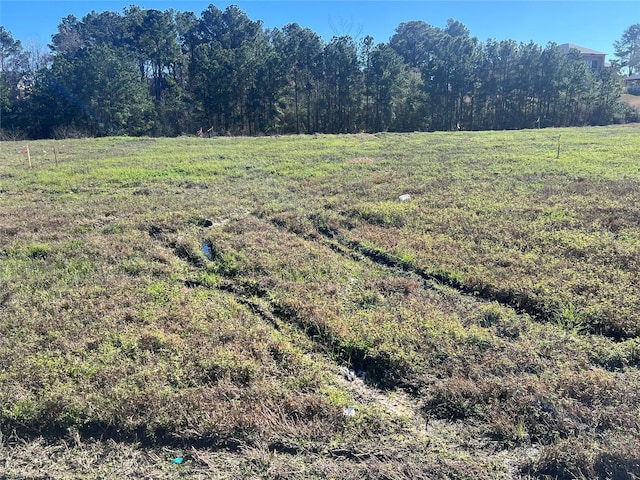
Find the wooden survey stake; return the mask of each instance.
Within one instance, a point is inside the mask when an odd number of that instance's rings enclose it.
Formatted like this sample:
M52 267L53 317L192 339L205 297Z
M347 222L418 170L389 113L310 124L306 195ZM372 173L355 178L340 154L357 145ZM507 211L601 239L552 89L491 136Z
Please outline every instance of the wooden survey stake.
M28 162L30 170L32 167L32 162L31 160L29 146L27 145L18 151L20 152L18 153L27 153Z

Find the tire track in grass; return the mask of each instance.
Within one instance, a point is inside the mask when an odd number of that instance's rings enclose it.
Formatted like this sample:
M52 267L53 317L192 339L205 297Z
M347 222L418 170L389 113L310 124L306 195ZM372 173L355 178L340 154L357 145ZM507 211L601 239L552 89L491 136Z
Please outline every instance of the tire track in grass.
M427 422L421 412L421 407L418 401L402 390L393 391L377 388L368 384L361 378L345 374L345 367L340 366L330 358L330 349L334 347L323 333L314 329L296 317L295 312L287 311L268 298L268 292L254 285L245 285L237 279L226 278L224 282L214 287L209 286L196 280L186 279L183 283L189 288L215 288L233 296L237 302L247 307L260 318L275 329L281 332L292 326L303 333L328 365L332 365L331 377L334 384L339 385L342 390L349 392L358 405L374 406L392 418L400 419L407 424L406 431L420 443L429 444L431 440L426 428ZM160 242L178 258L184 261L197 271L203 269L206 263L197 252L188 249L185 245L168 238L157 228L151 227L148 233L155 240ZM328 449L326 453L334 458L357 462L362 462L373 458L382 461L388 460L383 452L361 450L356 448L337 447ZM276 443L268 444L269 451L281 454L298 455L309 453L303 450L293 449L288 445ZM239 452L242 446L241 440L234 440L232 447L222 445L222 451ZM192 448L204 447L204 444L190 444ZM367 352L360 352L364 357ZM321 452L310 452L316 454Z
M321 244L338 254L355 261L369 260L374 264L391 271L402 271L421 279L424 288L438 292L450 290L474 302L493 302L514 312L517 316L524 317L539 324L544 324L565 333L582 337L591 344L606 341L611 349L621 349L621 356L613 358L596 356L589 358L591 362L608 370L615 370L626 366L631 367L640 365L640 357L637 353L637 337L620 335L613 331L599 331L595 325L588 328L582 325L565 324L560 317L562 309L560 305L545 305L526 292L516 292L499 289L487 284L469 285L448 272L432 272L419 267L411 262L390 253L379 247L348 238L346 234L320 214L313 211L305 214L295 210L273 213L258 210L252 214L259 218L269 222L276 228L290 232L304 240Z
M334 251L350 258L361 258L394 272L404 271L422 278L424 287L442 291L441 287L447 287L475 302L495 302L521 315L526 315L538 323L547 324L553 329L563 329L553 318L544 312L537 310L535 305L517 304L513 297L504 298L486 291L470 288L458 280L431 274L380 249L372 248L347 238L337 230L324 225L308 214L306 221L315 228L306 230L298 228L294 230L286 227L286 222L266 216L276 227L286 229L308 241L319 242ZM486 438L476 433L473 442L486 458L500 465L510 478L522 478L523 472L541 459L544 451L544 443L538 442L505 448L496 441ZM592 425L591 421L574 414L561 405L558 409L542 400L537 400L532 408L549 413L551 418L569 426L577 436L577 430L584 431ZM459 432L439 433L432 437L435 428L444 431L448 429L455 430L451 422L430 419L425 430L419 427L414 431L416 435L424 435L428 438L447 438L445 445L465 451L474 450L471 446L463 443L456 446L455 439L466 435ZM611 336L587 331L572 331L584 337L606 339L614 346L617 339ZM409 396L408 402L400 405L409 406L413 409L418 408L414 399ZM581 406L582 400L574 395L561 398L574 401ZM637 365L637 360L629 360L628 366L633 367ZM607 366L590 359L594 365ZM377 405L383 404L383 397L378 399ZM470 426L462 424L461 428L466 430ZM375 393L369 398L375 399ZM382 394L390 393L383 390Z
M463 442L455 443L466 434L455 430L460 427L466 432L473 432L468 425L457 426L449 422L439 420L420 423L422 417L419 401L400 386L401 393L407 396L399 403L390 388L375 388L375 386L354 384L343 387L349 390L359 402L371 404L394 417L408 417L415 421L407 431L415 438L438 442L443 446L458 449L477 458L481 457L502 465L501 470L506 471L508 475L516 476L523 463L522 458L532 461L539 453L535 448L503 449L498 451L496 447L492 448L490 441L476 435L472 442L478 452L471 454L475 449ZM422 279L424 287L440 291L450 287L458 293L467 296L469 301L480 302L487 300L496 301L491 297L487 298L474 291L467 292L441 281L425 272L421 272L414 266L383 251L380 257L368 254L367 247L340 236L339 232L327 230L306 218L308 228L290 228L278 219L271 218L267 215L256 215L257 219L267 223L272 223L275 228L291 234L306 243L320 245L336 253L383 267L393 275L400 274L402 270ZM268 319L270 323L284 323L298 327L307 335L312 343L319 346L319 352L325 352L324 347L335 348L336 338L313 330L313 326L303 318L296 318L296 313L299 315L305 311L286 310L287 305L279 304L255 283L249 282L243 285L247 278L232 277L226 279L221 288L229 289L246 305L251 305L255 298L259 299L261 305L253 305L262 309L261 317ZM331 456L357 461L373 458L383 459L384 452L380 453L375 450L362 451L346 448L338 448L328 452ZM337 355L338 361L346 361L348 357ZM441 434L434 432L433 428L450 432ZM503 306L515 309L510 303L501 302ZM544 322L544 318L537 318L539 322ZM367 353L364 349L361 353L366 357ZM198 262L192 266L197 269Z
M356 261L361 261L366 258L374 264L390 270L396 269L412 274L423 280L423 287L439 291L439 286L444 286L452 289L460 294L478 301L496 302L502 306L509 308L520 314L527 314L533 317L538 317L543 314L543 310L525 305L516 304L507 300L505 295L491 295L474 287L470 287L451 275L443 273L429 272L419 268L404 260L391 254L380 248L373 247L354 240L347 240L342 233L325 225L323 225L316 215L311 214L307 220L313 226L315 235L311 237L287 226L280 221L276 219L258 215L258 218L265 218L277 227L299 236L305 240L317 241L335 252Z
M405 438L400 449L409 445L432 452L457 452L458 456L474 463L495 465L505 478L517 475L520 459L515 452L497 451L487 442L480 439L473 445L468 445L468 439L474 435L466 424L439 419L426 419L420 399L402 384L389 385L366 382L362 379L345 375L343 363L350 363L355 369L370 366L364 362L354 361L354 355L375 364L376 369L392 371L393 367L386 358L371 358L368 351L345 353L330 335L298 317L299 313L288 309L271 298L268 292L255 283L244 282L242 278L223 277L223 281L214 287L191 279L184 280L185 286L219 289L229 294L278 331L285 332L291 328L303 334L309 340L312 350L306 354L319 355L330 370L331 382L350 395L359 416L361 407L369 412L379 412L401 427ZM299 455L324 456L340 461L359 463L372 461L385 462L395 461L393 448L387 452L388 446L359 445L341 445L320 450L292 449L290 445L276 443L267 445L270 452L287 455ZM403 271L422 279L424 287L440 291L439 286L433 278L420 275L396 262L380 262L351 245L346 245L335 241L331 235L319 235L312 238L291 230L267 218L256 216L261 221L269 221L278 229L282 229L306 242L318 243L336 253L358 261L370 261L372 265L383 266L395 275ZM162 235L152 228L149 233L197 272L205 268L206 262L199 252L186 249L184 245ZM235 451L239 452L243 443L238 441ZM480 299L469 296L476 302ZM250 449L256 446L246 445Z
M354 240L349 240L340 232L322 225L317 219L310 218L310 223L314 225L318 238L325 242L334 251L342 254L351 258L364 257L376 264L388 268L395 268L416 275L424 281L425 288L438 290L441 285L452 289L460 294L477 301L490 302L495 302L504 307L510 309L520 316L525 315L537 323L550 325L560 330L586 338L599 339L604 339L614 345L620 346L630 344L626 348L629 353L626 363L615 363L610 364L606 361L593 361L606 369L614 370L623 366L640 366L640 357L634 344L638 338L632 335L625 335L618 331L599 331L595 325L588 327L576 326L572 324L565 324L557 316L563 307L559 305L554 308L542 305L525 292L518 292L506 291L494 288L490 285L470 286L451 275L444 273L430 272L416 266L380 248L370 246Z
M473 429L473 425L444 419L425 419L424 409L410 384L395 383L391 384L379 383L374 377L373 384L354 379L350 383L339 379L341 390L350 392L357 405L362 405L366 412L381 412L387 418L391 418L403 425L403 432L414 441L413 445L421 445L425 448L443 449L443 451L458 451L466 458L481 460L483 464L498 465L500 471L512 474L518 471L524 457L530 459L538 452L534 449L505 452L492 445L490 440L478 435ZM308 338L311 347L307 354L320 354L327 365L334 365L333 376L340 375L338 367L342 363L367 371L375 370L386 372L391 379L398 373L392 361L384 355L374 355L364 346L346 350L342 339L305 318L304 313L293 306L280 303L259 283L242 274L238 276L232 273L223 277L223 281L214 286L185 279L185 285L195 287L216 288L233 295L239 303L247 307L267 323L279 330L298 331ZM290 229L268 218L255 216L260 223L273 223L274 228L299 239L298 246L317 245L337 253L368 264L388 273L393 277L400 275L414 277L423 287L441 293L448 290L455 295L464 295L470 303L483 302L483 298L441 285L431 277L421 275L392 258L391 262L377 261L351 244L345 244L335 241L331 235L319 235L311 230L308 234ZM364 447L350 445L337 447L324 452L332 457L357 462L372 460L381 461L391 461L387 451L377 449L368 444ZM187 251L178 244L167 239L164 245L173 250L175 255L190 265L194 272L206 268L206 262L192 246L191 252ZM287 452L288 445L273 445L270 449L282 453L301 454L310 452Z
M463 295L483 301L494 302L511 309L519 315L527 315L537 322L553 324L558 322L557 312L562 310L561 305L544 305L526 292L517 292L496 288L491 285L480 282L476 285L470 285L461 280L451 273L446 271L429 271L416 266L410 262L392 254L380 247L355 240L346 238L344 234L338 230L330 227L316 214L310 214L307 219L315 230L317 240L321 241L335 252L340 253L351 258L365 257L374 263L386 268L396 268L415 275L423 279L426 287L433 288L442 285L450 288ZM575 329L577 334L584 335L595 335L604 337L616 342L627 340L633 337L618 331L601 331L593 324L590 328ZM274 225L282 227L281 223L271 219Z

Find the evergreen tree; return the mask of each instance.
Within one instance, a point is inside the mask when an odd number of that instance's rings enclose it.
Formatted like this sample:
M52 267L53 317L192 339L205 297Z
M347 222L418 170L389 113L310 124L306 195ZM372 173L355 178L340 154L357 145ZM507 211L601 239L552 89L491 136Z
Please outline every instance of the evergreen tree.
M280 49L288 82L292 89L293 115L293 122L294 127L291 131L298 133L310 133L316 129L312 124L312 119L316 118L314 110L318 100L317 95L321 74L323 47L322 41L316 33L307 28L302 28L297 23L286 25L283 29L283 40L275 47Z
M139 78L136 64L132 56L125 51L104 45L97 45L84 48L70 59L65 55L57 55L50 70L44 77L34 94L34 99L40 110L38 117L37 135L50 137L60 135L60 131L67 131L71 128L76 134L89 135L112 135L121 134L140 135L150 133L153 115L153 108L146 86Z
M621 60L620 67L628 67L628 74L640 73L640 23L629 26L629 27L625 30L620 40L614 41L615 55Z
M130 134L174 135L192 133L202 127L235 134L341 132L392 130L433 130L526 128L610 123L624 117L620 101L620 79L615 70L625 66L631 73L640 70L639 24L630 26L615 45L620 60L615 67L592 73L575 51L567 55L552 43L544 47L507 40L479 42L462 23L450 19L442 29L418 20L400 24L388 43L375 44L369 35L357 43L349 36L336 36L326 45L314 31L294 23L269 31L234 5L221 10L212 4L198 16L191 12L163 11L132 6L121 12L91 12L79 20L71 15L62 19L50 45L52 57L37 49L27 51L0 26L0 109L3 131L25 131L34 136Z
M409 81L407 68L402 59L389 45L380 43L370 52L366 73L367 90L372 99L371 112L371 121L367 123L365 128L371 131L377 131L394 130L398 128L397 119L400 114L400 106L407 96L413 94L407 91L407 85Z
M357 131L357 120L359 115L360 97L362 90L362 79L358 59L357 48L354 40L349 36L334 37L324 48L324 84L323 107L324 130L333 133L345 133Z

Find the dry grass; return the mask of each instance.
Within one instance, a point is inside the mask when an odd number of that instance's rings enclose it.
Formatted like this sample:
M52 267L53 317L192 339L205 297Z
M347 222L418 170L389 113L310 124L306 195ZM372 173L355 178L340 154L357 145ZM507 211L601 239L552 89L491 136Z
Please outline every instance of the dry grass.
M350 164L370 164L374 163L375 160L371 158L367 157L355 157L357 158L348 159L346 162Z
M636 95L626 94L622 94L622 101L636 108L640 108L640 96Z
M551 131L214 139L102 139L56 142L59 164L49 157L53 142L31 143L35 168L29 171L17 151L21 145L5 142L0 155L0 474L10 478L491 478L634 478L640 476L638 455L640 398L637 259L640 248L638 224L638 126ZM344 378L338 366L364 372L366 381ZM355 406L355 417L342 415L347 406ZM556 159L557 135L561 136L561 159ZM397 201L406 192L411 201Z

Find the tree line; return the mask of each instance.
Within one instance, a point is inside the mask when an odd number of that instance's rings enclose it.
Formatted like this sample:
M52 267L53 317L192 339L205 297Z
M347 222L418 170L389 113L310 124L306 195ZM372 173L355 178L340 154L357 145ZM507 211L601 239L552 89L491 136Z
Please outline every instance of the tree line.
M603 124L638 119L619 100L622 86L619 66L592 72L575 51L565 55L553 42L545 46L508 40L479 42L462 23L451 19L443 29L419 20L400 24L388 43L375 43L370 35L357 41L349 35L336 36L326 43L318 34L293 22L280 29L265 29L261 21L254 21L235 5L222 10L211 4L198 18L193 12L163 11L132 6L120 12L91 12L80 20L71 15L62 19L46 53L37 49L27 50L0 26L0 92L1 132L43 139L68 136L218 134L249 135L299 133L348 133L357 132L512 129Z

